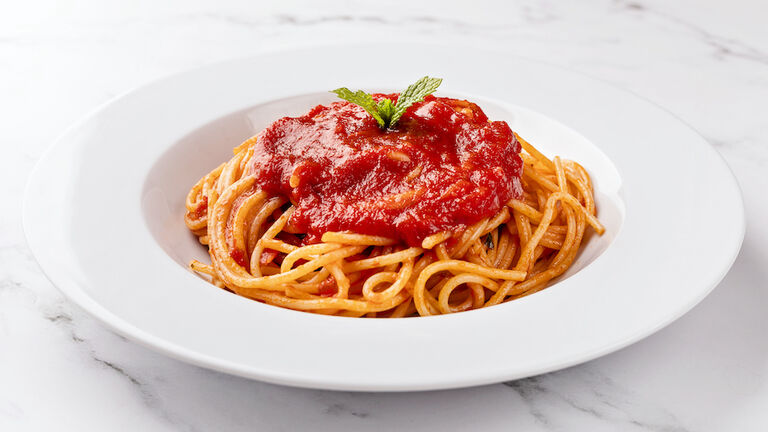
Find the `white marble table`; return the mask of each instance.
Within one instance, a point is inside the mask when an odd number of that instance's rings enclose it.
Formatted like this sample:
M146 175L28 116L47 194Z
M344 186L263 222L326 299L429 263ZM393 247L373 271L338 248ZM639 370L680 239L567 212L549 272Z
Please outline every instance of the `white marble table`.
M479 430L768 431L768 210L765 191L768 184L768 36L765 24L768 6L764 0L656 0L556 2L525 1L465 2L369 2L355 1L309 2L282 1L268 6L248 1L116 2L51 0L5 3L0 14L0 334L0 430L134 430L139 431L366 430ZM279 47L391 38L493 46L514 54L558 64L611 82L655 101L700 131L723 155L743 185L748 227L742 253L720 286L694 310L664 330L624 350L575 368L515 382L462 390L403 394L361 394L294 389L260 383L205 370L166 358L115 335L67 301L44 277L26 247L21 228L20 204L27 175L42 152L65 127L110 97L161 76L196 66Z

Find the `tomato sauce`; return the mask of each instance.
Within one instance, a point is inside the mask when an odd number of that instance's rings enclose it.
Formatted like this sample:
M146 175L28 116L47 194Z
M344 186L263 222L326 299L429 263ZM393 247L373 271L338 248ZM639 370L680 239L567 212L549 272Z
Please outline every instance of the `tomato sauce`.
M199 219L203 216L206 215L208 206L208 197L204 195L202 199L195 210L194 214L197 219Z
M306 232L305 243L317 242L326 231L347 231L398 239L412 246L419 246L425 237L443 231L458 231L485 218L494 216L510 199L522 196L520 145L505 121L490 121L476 104L461 100L429 96L425 100L410 107L393 129L384 130L359 106L346 102L336 102L327 106L319 105L303 116L281 118L260 133L247 169L256 177L257 186L269 193L288 197L296 208L289 222L291 232ZM376 94L373 99L389 98L395 101L398 95Z

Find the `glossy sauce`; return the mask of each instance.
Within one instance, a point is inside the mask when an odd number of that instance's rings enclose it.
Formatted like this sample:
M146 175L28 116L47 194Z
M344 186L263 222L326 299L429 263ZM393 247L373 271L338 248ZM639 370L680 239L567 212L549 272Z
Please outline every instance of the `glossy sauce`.
M505 121L490 121L477 105L466 101L428 96L425 101L411 106L392 130L384 130L359 106L346 102L338 102L325 106L319 105L302 117L279 119L259 134L248 168L256 178L258 187L271 194L288 197L296 209L289 222L288 231L307 233L306 243L319 241L323 233L330 231L344 231L395 238L413 246L419 246L425 237L443 231L455 232L495 214L512 198L518 198L522 195L520 145ZM376 100L387 97L395 101L398 95L373 95Z

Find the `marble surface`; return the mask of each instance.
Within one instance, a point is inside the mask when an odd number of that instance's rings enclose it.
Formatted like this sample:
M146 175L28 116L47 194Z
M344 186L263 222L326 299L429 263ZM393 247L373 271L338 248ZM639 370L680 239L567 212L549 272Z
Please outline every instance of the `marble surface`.
M768 205L765 192L768 181L768 31L765 26L768 2L700 0L422 2L286 1L267 3L232 1L111 2L62 0L7 3L0 14L0 281L0 431L81 430L201 431L290 430L391 430L672 431L768 431L768 268ZM250 55L266 49L350 41L377 41L398 39L497 47L514 54L561 65L631 90L663 106L701 132L727 160L743 187L747 219L747 237L734 267L715 291L690 313L657 334L619 352L573 368L520 381L461 390L402 394L365 394L294 389L255 382L198 368L164 357L115 335L71 304L45 279L25 244L21 227L21 204L26 177L41 153L68 125L113 96L158 77L216 61Z

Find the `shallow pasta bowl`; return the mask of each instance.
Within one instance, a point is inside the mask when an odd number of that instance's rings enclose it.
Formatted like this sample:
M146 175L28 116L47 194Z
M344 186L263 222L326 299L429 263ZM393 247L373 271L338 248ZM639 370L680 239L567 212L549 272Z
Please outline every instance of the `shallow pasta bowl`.
M698 134L665 111L633 95L569 71L492 52L473 49L430 47L427 58L423 47L395 46L405 68L360 68L360 64L375 64L384 47L352 46L277 52L210 66L157 81L113 100L67 131L43 156L29 179L24 206L24 227L31 249L46 274L68 298L121 334L166 354L205 367L275 383L318 388L376 391L417 390L463 387L519 378L562 368L609 353L657 331L693 307L722 279L738 253L744 233L743 205L737 183L721 158ZM425 74L445 78L438 95L469 99L479 104L492 120L503 120L544 153L578 160L593 176L599 217L608 231L602 236L591 236L573 266L550 287L531 296L489 308L443 316L396 319L362 319L322 316L270 306L215 288L186 268L191 259L207 260L207 253L183 224L184 200L189 187L209 170L230 157L231 149L281 116L302 114L315 105L334 100L327 91L340 86L390 91ZM342 49L350 62L328 63Z

